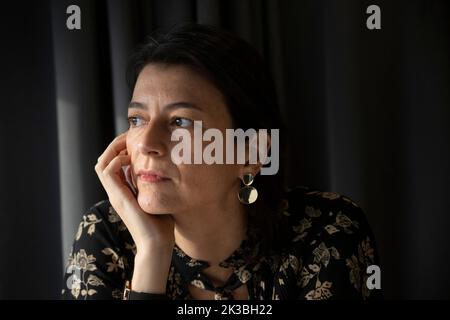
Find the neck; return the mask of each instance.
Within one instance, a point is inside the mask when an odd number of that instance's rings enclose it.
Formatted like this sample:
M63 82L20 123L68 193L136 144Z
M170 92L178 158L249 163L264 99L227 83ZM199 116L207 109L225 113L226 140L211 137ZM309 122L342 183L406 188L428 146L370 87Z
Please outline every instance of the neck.
M209 208L206 210L182 214L174 216L175 224L175 242L180 249L192 258L208 262L212 267L216 266L227 258L240 246L241 242L245 239L247 230L247 216L243 206L239 203L235 203L234 205L227 208L220 205Z

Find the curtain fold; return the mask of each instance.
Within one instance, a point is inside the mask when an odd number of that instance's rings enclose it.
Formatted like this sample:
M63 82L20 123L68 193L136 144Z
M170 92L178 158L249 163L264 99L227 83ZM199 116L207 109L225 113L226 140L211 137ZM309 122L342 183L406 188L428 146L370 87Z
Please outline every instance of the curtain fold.
M67 30L66 25L66 8L73 3L69 1L52 1L52 21L56 94L57 115L60 192L63 247L62 260L67 258L82 214L91 206L106 196L95 174L94 167L101 150L107 146L107 141L113 135L114 121L110 84L111 74L109 62L108 37L105 26L100 24L105 22L106 8L101 2L85 1L77 3L82 9L82 30Z

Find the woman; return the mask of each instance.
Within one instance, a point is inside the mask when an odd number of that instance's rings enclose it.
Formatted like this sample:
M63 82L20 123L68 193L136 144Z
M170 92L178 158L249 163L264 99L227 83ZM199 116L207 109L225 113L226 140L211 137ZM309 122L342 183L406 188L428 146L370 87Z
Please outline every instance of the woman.
M178 143L171 138L177 128L193 134L196 120L205 128L215 128L225 135L226 129L280 129L282 139L277 141L280 155L285 155L281 122L273 84L260 55L250 45L228 33L212 27L188 24L152 39L138 49L131 59L129 76L133 93L128 112L129 130L116 138L98 159L95 170L109 198L93 206L83 217L68 261L62 294L67 299L222 299L366 299L377 295L366 287L367 267L378 263L372 233L360 208L348 198L336 194L317 191L302 187L288 191L284 186L283 162L275 175L262 175L263 161L249 161L249 151L245 155L245 162L200 164L174 163L171 152ZM202 141L199 150L205 150L207 143ZM271 146L274 138L269 136L267 146Z

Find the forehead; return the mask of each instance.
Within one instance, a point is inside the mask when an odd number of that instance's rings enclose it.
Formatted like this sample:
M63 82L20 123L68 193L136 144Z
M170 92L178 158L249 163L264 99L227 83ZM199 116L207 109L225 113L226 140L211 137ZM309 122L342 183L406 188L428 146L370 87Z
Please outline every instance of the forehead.
M204 104L216 106L221 105L225 106L223 96L219 90L211 83L208 78L202 75L191 68L186 66L155 64L151 64L144 67L137 79L133 94L133 100L137 100L146 103L150 103L156 100L166 103L176 101L187 101L199 104Z

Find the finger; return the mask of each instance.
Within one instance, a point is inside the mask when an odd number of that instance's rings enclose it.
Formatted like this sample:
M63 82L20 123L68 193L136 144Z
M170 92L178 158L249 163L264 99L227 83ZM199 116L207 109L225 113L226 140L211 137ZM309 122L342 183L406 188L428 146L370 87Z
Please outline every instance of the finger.
M119 177L121 181L121 172L123 176L121 165L122 162L124 167L131 164L131 157L128 155L121 155L115 157L105 168L101 167L98 163L95 167L95 170L101 182L105 189L107 189L110 182L108 179L111 174L114 177L112 178Z
M113 176L120 177L120 174L124 175L123 174L122 166L126 166L131 164L131 157L128 155L119 155L121 156L116 156L106 167L103 171L103 175L106 177L107 176Z
M120 136L116 138L108 145L108 146L100 157L99 156L98 162L101 166L105 166L116 156L123 150L126 149L126 137L124 136Z
M133 198L133 194L124 180L123 172L122 167L131 164L131 156L118 156L112 160L104 170L100 172L99 177L110 199L120 199L120 198L124 200Z
M131 166L127 166L123 167L123 172L125 181L131 181L130 178L130 176Z
M126 136L127 135L123 134L114 139L108 146L100 157L98 158L97 163L101 168L105 168L108 164L111 161L124 150L126 150Z
M113 139L101 155L99 156L98 161L99 162L103 160L106 151L109 150L113 149L113 150L117 148L117 144L121 145L125 139L126 142L126 136L127 132L124 132ZM122 148L118 149L120 150L124 149Z
M137 189L133 182L132 174L132 170L130 165L127 166L123 167L122 166L124 185L125 183L136 197L137 195Z

